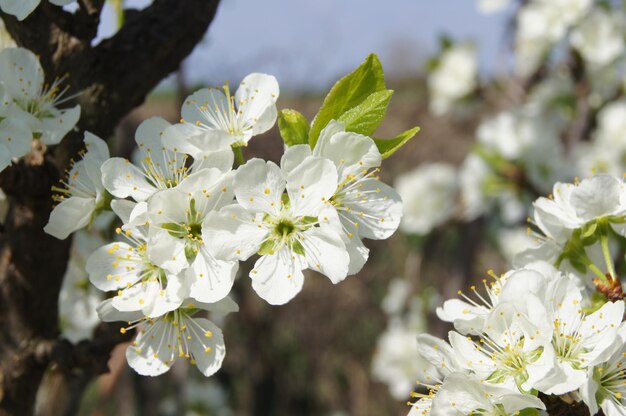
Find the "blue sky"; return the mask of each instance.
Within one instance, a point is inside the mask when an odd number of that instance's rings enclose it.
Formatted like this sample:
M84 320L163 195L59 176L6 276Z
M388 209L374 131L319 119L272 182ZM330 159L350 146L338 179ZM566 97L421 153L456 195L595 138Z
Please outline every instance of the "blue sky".
M473 39L480 44L482 67L493 67L502 46L506 13L487 16L479 14L473 0L341 0L223 0L219 10L206 38L186 61L185 68L189 81L206 84L220 84L226 79L237 82L250 72L264 72L273 74L278 78L282 88L288 90L306 90L325 88L340 76L355 67L371 52L377 53L388 72L404 73L421 70L425 58L437 51L437 40L440 33L446 32L456 39ZM108 14L104 20L104 36L112 30L112 19ZM127 4L142 7L148 0L127 0Z

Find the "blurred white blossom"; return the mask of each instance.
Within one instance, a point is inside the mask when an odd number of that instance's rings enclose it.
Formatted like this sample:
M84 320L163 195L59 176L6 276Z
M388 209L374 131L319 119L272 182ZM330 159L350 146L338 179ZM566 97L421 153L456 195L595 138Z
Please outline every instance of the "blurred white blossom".
M400 227L404 233L426 235L434 228L442 224L450 218L455 211L458 186L456 169L450 165L442 163L421 164L417 169L397 177L394 185L403 200L403 214Z
M443 51L441 55L437 66L428 77L428 86L430 97L430 111L437 115L441 115L450 111L455 103L469 94L477 88L477 79L478 65L475 47L472 43L460 43L451 46Z

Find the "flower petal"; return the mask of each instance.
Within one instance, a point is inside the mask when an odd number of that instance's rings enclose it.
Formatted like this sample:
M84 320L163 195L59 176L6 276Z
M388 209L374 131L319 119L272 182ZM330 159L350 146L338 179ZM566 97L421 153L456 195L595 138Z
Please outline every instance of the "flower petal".
M174 188L157 192L148 200L148 217L153 224L163 224L167 223L186 224L189 207L189 196L178 189Z
M286 148L284 153L281 159L280 165L282 172L283 170L284 175L288 175L291 171L301 164L307 157L312 155L311 147L307 144L303 144L301 145L297 145L291 146Z
M339 175L339 182L345 182L350 176L359 174L363 171L380 166L382 159L377 147L373 140L366 136L350 132L339 131L343 125L331 122L321 133L313 153L314 155L324 157L332 160L336 165Z
M350 260L344 244L340 237L337 233L326 227L314 227L302 233L300 242L304 248L305 257L309 267L325 275L335 284L345 279L347 275Z
M253 158L237 170L233 183L237 200L246 210L253 212L266 212L278 214L281 206L281 197L285 188L285 180L279 167L274 162L266 162L257 158Z
M102 182L106 190L114 196L118 198L124 198L131 197L138 202L147 200L153 194L159 190L148 182L143 172L133 165L126 159L116 157L110 159L103 163L101 167L102 177Z
M220 300L226 297L231 291L235 278L238 267L237 261L229 261L217 260L206 251L206 249L201 249L192 263L185 273L186 278L189 285L190 297L200 302L207 303L212 303Z
M221 151L211 152L205 152L199 153L194 156L194 161L192 165L192 171L196 172L202 169L211 168L216 168L225 173L232 169L234 161L234 153L230 147Z
M89 275L90 282L100 290L105 291L110 291L125 287L133 284L139 280L140 274L144 271L140 256L136 252L135 248L124 242L114 242L101 247L94 251L88 258L85 266L85 270Z
M309 216L316 217L327 205L329 200L337 188L337 171L330 160L323 158L311 156L303 161L300 165L292 170L287 177L287 184L286 188L290 198L292 215L296 216Z
M252 126L252 134L257 135L266 132L275 124L277 116L276 101L279 95L279 86L276 78L270 75L259 73L252 73L245 77L236 92L235 96L235 100L238 105L238 118Z
M128 363L135 371L141 375L150 376L156 376L164 373L168 371L175 360L175 348L177 341L178 330L170 322L160 319L151 324L148 324L144 330L139 332L133 345L129 346L126 351L126 356Z
M343 223L350 222L357 228L362 238L379 239L385 239L392 235L398 228L402 215L402 202L397 192L391 187L375 179L367 179L360 182L358 187L340 193L340 203L343 208L338 208Z
M203 239L210 253L219 259L230 260L246 260L259 250L261 244L268 232L266 229L250 224L255 221L255 215L248 213L244 208L239 205L232 205L224 208L220 212L215 211L208 214L203 223L202 232Z
M26 124L10 118L6 118L0 122L0 143L8 150L8 154L2 154L10 160L12 158L19 158L23 156L31 150L32 142L32 133Z
M152 306L150 305L158 295L161 288L160 283L155 279L153 280L147 280L120 291L116 296L112 298L112 303L113 307L122 312L127 312L140 310L145 314L144 308Z
M191 337L188 341L190 352L195 364L202 374L208 377L216 373L221 367L225 356L226 350L221 329L207 319L201 318L193 318L185 320Z
M252 280L252 286L259 296L272 305L281 305L287 303L297 295L301 290L303 285L304 277L301 270L306 267L306 260L298 254L293 253L286 247L280 251L260 257L256 262L253 269L250 273L250 277Z
M151 318L156 318L161 316L180 307L189 294L189 290L186 284L184 284L184 279L175 274L167 274L167 286L163 289L159 290L158 294L155 294L151 302L142 308L142 313Z
M40 127L41 129L41 141L48 145L54 145L59 143L74 127L77 123L80 117L81 111L80 105L71 108L59 111L59 114L53 117L46 117L42 118Z
M0 51L0 80L3 84L5 89L5 93L16 100L27 102L39 96L42 87L44 83L44 73L38 59L34 53L24 48L19 47L15 48L7 48ZM6 10L10 7L17 12L22 13L32 7L35 8L38 1L27 0L23 1L0 0L0 6L5 13L15 14Z
M92 217L96 204L93 198L72 197L64 200L52 210L48 223L44 228L45 232L59 239L65 239L73 232L88 225Z
M150 233L151 233L148 245L147 252L148 257L152 263L174 274L178 274L182 270L188 266L188 263L185 254L185 244L184 240L171 236L167 230L152 230L151 228Z

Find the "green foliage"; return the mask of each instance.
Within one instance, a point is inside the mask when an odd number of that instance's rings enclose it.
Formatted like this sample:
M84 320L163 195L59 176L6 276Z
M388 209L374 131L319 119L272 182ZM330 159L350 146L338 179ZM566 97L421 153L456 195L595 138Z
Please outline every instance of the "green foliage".
M291 146L308 143L309 129L309 123L303 115L297 111L292 109L284 109L279 112L278 119L278 125L281 136L287 146Z
M386 114L393 91L386 88L383 69L379 60L375 54L371 54L359 67L339 80L331 89L314 119L309 130L306 118L297 111L289 109L282 110L279 114L278 121L279 130L284 141L287 146L309 143L310 147L314 148L321 132L332 119L344 123L346 131L371 136L381 124ZM387 158L417 134L419 127L415 127L391 139L374 139L377 146L383 158Z
M416 135L420 131L420 127L415 127L402 133L394 138L390 139L374 139L375 142L384 160L393 154L401 147Z
M382 90L371 94L362 102L356 106L345 112L338 119L345 124L346 131L349 131L369 136L377 129L385 117L388 105L393 94L393 90Z
M321 131L332 119L339 120L343 114L362 103L372 94L379 91L385 90L384 74L381 63L375 54L370 54L365 61L365 62L352 72L341 79L331 88L312 124L309 136L309 144L314 147Z

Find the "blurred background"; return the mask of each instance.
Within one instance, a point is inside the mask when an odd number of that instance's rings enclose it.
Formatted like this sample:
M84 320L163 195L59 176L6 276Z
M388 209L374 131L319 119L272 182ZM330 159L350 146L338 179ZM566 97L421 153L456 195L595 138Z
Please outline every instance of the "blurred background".
M294 108L312 120L331 84L360 64L372 52L378 55L385 69L388 87L395 91L386 119L375 136L392 137L418 124L422 129L418 136L383 164L381 178L398 189L406 204L402 228L388 241L367 241L371 258L360 273L335 286L320 274L308 273L302 293L286 306L272 308L254 294L246 278L250 265L243 266L234 291L241 310L222 323L228 350L222 370L208 380L182 362L162 377L140 377L126 366L123 344L115 352L109 364L112 372L90 384L57 390L53 370L41 395L63 395L79 415L406 415L416 378L415 335L422 331L445 337L449 327L436 318L435 307L492 272L505 273L517 253L535 243L526 222L534 198L548 194L554 182L600 171L623 172L626 137L619 120L626 119L626 106L623 102L624 26L622 1L544 0L343 1L223 0L205 39L179 70L157 88L144 105L132 112L118 127L112 154L132 156L136 125L154 114L177 122L181 101L196 89L229 81L235 86L249 72L266 72L276 76L282 89L277 108ZM97 323L84 269L80 265L98 233L76 237L73 258L60 304L67 337L79 340ZM244 148L245 156L279 161L283 145L276 127ZM127 15L151 1L118 0L108 3L98 39L114 34L122 7ZM40 414L56 415L55 409L41 407ZM73 316L92 317L74 323Z

